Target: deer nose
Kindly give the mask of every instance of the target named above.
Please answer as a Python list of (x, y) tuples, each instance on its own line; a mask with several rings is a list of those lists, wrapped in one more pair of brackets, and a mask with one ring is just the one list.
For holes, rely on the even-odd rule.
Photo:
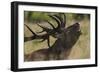
[(81, 25), (79, 23), (75, 23), (75, 26), (78, 27)]
[(79, 32), (80, 30), (80, 24), (79, 23), (75, 23), (74, 26)]

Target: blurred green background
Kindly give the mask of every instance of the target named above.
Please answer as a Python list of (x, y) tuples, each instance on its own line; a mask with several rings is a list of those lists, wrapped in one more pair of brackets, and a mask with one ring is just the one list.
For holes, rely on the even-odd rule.
[[(28, 22), (37, 23), (38, 22), (42, 22), (46, 20), (50, 20), (49, 21), (51, 20), (49, 16), (48, 15), (54, 14), (58, 14), (56, 13), (52, 12), (54, 13), (44, 12), (35, 12), (29, 11), (25, 11), (24, 14), (24, 20)], [(67, 23), (69, 21), (70, 23), (70, 20), (74, 20), (73, 19), (77, 21), (80, 21), (84, 19), (85, 18), (90, 19), (90, 15), (88, 14), (80, 14), (70, 13), (66, 13), (67, 19)]]
[[(81, 27), (82, 34), (79, 39), (76, 43), (72, 48), (72, 50), (68, 58), (69, 59), (85, 59), (90, 58), (90, 15), (88, 14), (70, 13), (65, 13), (66, 17), (66, 28), (71, 25), (77, 22), (80, 23), (80, 27)], [(54, 26), (58, 26), (57, 25), (48, 15), (54, 14), (58, 14), (54, 12), (50, 13), (52, 12), (40, 12), (24, 11), (24, 23), (28, 25), (34, 32), (41, 31), (42, 29), (36, 25), (38, 23), (44, 25), (42, 26), (47, 26), (49, 29), (50, 25), (49, 27), (48, 24), (44, 21), (47, 20), (51, 22), (54, 23)], [(26, 42), (24, 44), (24, 54), (28, 54), (34, 51), (45, 48), (48, 48), (47, 43), (46, 41), (45, 41), (41, 43), (39, 41), (41, 40), (34, 40)], [(32, 36), (32, 32), (31, 34), (30, 32), (25, 26), (24, 29), (24, 36)], [(50, 37), (50, 45), (53, 45), (54, 41), (55, 43), (56, 38)]]

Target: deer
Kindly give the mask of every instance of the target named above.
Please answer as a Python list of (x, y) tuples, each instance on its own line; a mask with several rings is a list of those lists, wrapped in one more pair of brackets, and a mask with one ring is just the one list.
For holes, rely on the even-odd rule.
[[(46, 40), (47, 40), (48, 48), (44, 48), (33, 52), (29, 54), (26, 54), (25, 57), (25, 61), (40, 61), (44, 60), (42, 61), (46, 60), (44, 61), (49, 60), (62, 60), (67, 59), (67, 58), (71, 51), (73, 46), (74, 46), (77, 41), (82, 33), (80, 28), (80, 24), (77, 22), (67, 27), (66, 26), (66, 15), (63, 13), (58, 13), (60, 14), (48, 15), (48, 16), (57, 23), (57, 27), (54, 26), (53, 23), (49, 22), (51, 21), (46, 21), (52, 28), (52, 29), (45, 27), (39, 24), (36, 24), (43, 29), (41, 32), (37, 32), (39, 33), (46, 32), (46, 34), (40, 35), (37, 34), (33, 31), (32, 30), (29, 26), (25, 24), (25, 25), (30, 31), (33, 35), (34, 36), (28, 37), (24, 37), (24, 42), (30, 41), (36, 39), (42, 39), (42, 42)], [(51, 47), (50, 44), (50, 36), (51, 36), (57, 39), (53, 45)]]

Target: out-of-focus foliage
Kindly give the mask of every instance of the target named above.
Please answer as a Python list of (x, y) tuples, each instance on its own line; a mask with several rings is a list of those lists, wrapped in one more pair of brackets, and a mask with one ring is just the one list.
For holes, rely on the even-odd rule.
[(42, 22), (46, 20), (49, 20), (50, 19), (47, 14), (48, 13), (42, 12), (35, 12), (27, 11), (29, 12), (25, 11), (24, 15), (24, 17), (25, 15), (24, 20), (28, 22), (34, 22), (32, 23), (38, 22)]
[[(24, 12), (24, 19), (26, 22), (32, 22), (32, 23), (36, 23), (36, 22), (43, 22), (47, 20), (50, 20), (49, 16), (48, 15), (50, 15), (50, 14), (58, 14), (53, 12), (51, 13), (51, 12), (50, 13), (49, 12), (32, 12), (32, 11), (26, 11)], [(75, 13), (66, 13), (67, 21), (70, 21), (72, 19), (79, 21), (83, 20), (84, 18), (90, 19), (90, 15), (89, 14), (78, 14), (76, 13), (76, 14)], [(70, 19), (70, 20), (69, 19)]]

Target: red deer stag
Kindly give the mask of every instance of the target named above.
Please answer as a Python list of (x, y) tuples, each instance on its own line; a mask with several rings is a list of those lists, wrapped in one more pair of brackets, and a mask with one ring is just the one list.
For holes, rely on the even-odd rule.
[[(58, 26), (56, 27), (54, 27), (53, 23), (52, 23), (48, 21), (47, 20), (48, 24), (49, 24), (51, 25), (53, 29), (50, 29), (41, 25), (38, 24), (36, 24), (44, 30), (38, 33), (40, 33), (46, 31), (44, 32), (48, 32), (46, 34), (42, 35), (38, 35), (29, 28), (30, 27), (26, 25), (27, 28), (32, 32), (33, 36), (29, 37), (24, 37), (24, 40), (25, 42), (36, 39), (44, 39), (41, 41), (43, 41), (47, 40), (48, 46), (50, 48), (46, 48), (39, 50), (35, 51), (29, 54), (25, 55), (25, 61), (33, 61), (37, 60), (35, 61), (48, 60), (58, 60), (67, 59), (67, 58), (70, 53), (71, 49), (77, 41), (78, 40), (80, 35), (81, 35), (80, 24), (78, 23), (76, 23), (66, 28), (65, 29), (66, 22), (66, 18), (65, 14), (61, 13), (62, 14), (54, 15), (48, 15), (48, 16), (57, 22)], [(50, 41), (49, 37), (51, 36), (57, 38), (57, 39), (53, 45), (51, 47), (50, 45)]]

